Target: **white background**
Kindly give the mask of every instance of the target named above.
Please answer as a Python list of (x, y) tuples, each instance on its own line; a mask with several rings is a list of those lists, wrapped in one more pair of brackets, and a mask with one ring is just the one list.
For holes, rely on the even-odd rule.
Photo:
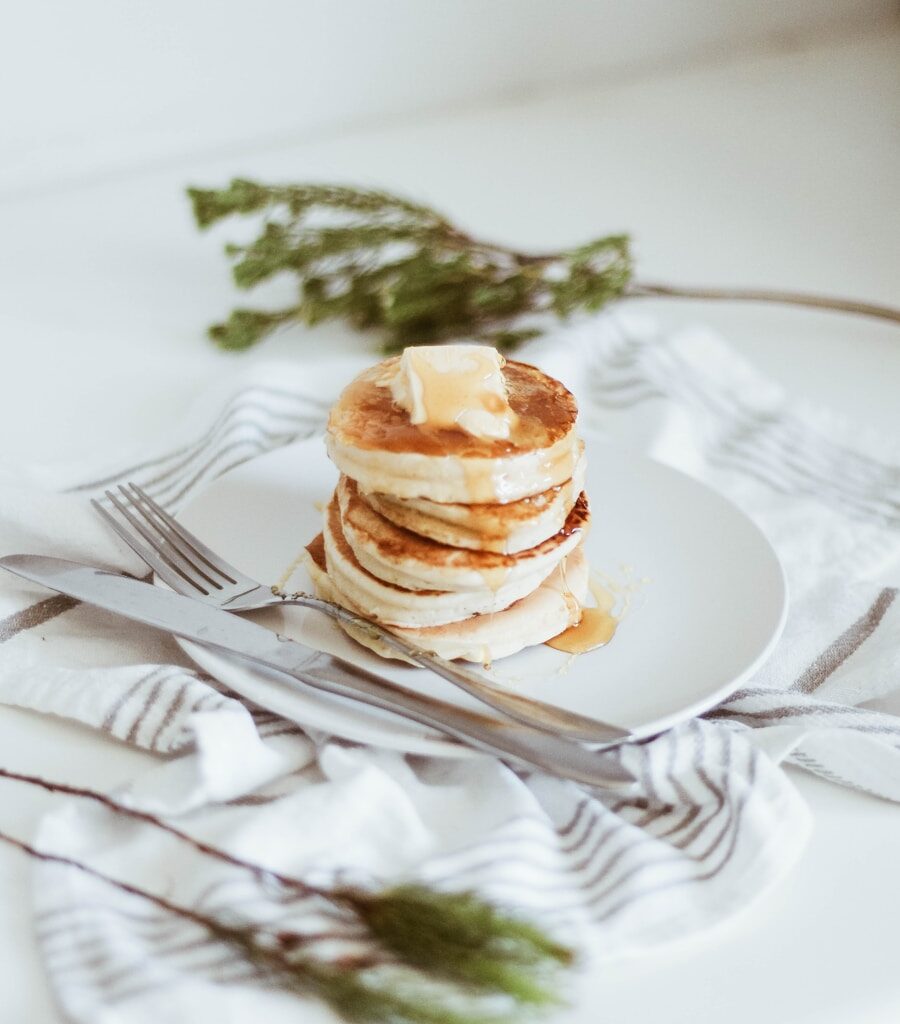
[(897, 12), (894, 0), (631, 0), (152, 0), (32, 0), (6, 8), (0, 31), (0, 141), (3, 151), (0, 188), (12, 192), (117, 167), (135, 167), (215, 150), (232, 152), (248, 143), (269, 147), (386, 122), (396, 118), (500, 99), (518, 103), (550, 90), (564, 90), (578, 84), (616, 81), (691, 63), (885, 24)]
[[(126, 451), (157, 449), (204, 383), (259, 358), (306, 360), (338, 346), (377, 346), (332, 324), (310, 333), (292, 329), (244, 357), (219, 353), (204, 340), (203, 328), (236, 301), (219, 247), (238, 227), (197, 235), (181, 190), (187, 182), (216, 185), (239, 173), (277, 180), (335, 179), (385, 185), (432, 201), (485, 236), (542, 249), (621, 229), (633, 232), (642, 276), (688, 283), (774, 285), (900, 303), (900, 29), (887, 4), (874, 2), (698, 3), (457, 2), (287, 3), (56, 3), (40, 0), (5, 13), (0, 43), (0, 356), (5, 387), (0, 410), (3, 461), (119, 460)], [(572, 1022), (850, 1024), (900, 1020), (895, 923), (900, 913), (900, 812), (891, 805), (793, 775), (815, 813), (816, 831), (802, 863), (786, 882), (717, 932), (589, 978)], [(900, 434), (900, 329), (845, 317), (736, 305), (645, 303), (668, 328), (699, 321), (716, 326), (749, 359), (806, 401), (823, 403), (878, 432)], [(0, 764), (106, 787), (131, 776), (148, 759), (71, 726), (0, 708)], [(54, 1024), (57, 1019), (30, 937), (26, 863), (0, 850), (0, 984), (3, 1021)], [(44, 803), (9, 786), (2, 791), (1, 824), (27, 835)]]

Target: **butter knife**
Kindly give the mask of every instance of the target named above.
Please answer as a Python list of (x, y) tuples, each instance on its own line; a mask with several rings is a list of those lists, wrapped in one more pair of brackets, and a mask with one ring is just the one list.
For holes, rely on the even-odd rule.
[(494, 719), (405, 688), (336, 657), (313, 649), (235, 615), (125, 575), (56, 558), (36, 555), (11, 555), (0, 559), (0, 566), (21, 577), (116, 614), (236, 656), (278, 678), (360, 702), (399, 715), (519, 767), (533, 768), (595, 788), (618, 788), (635, 780), (616, 758), (602, 752), (619, 745), (615, 742), (594, 750), (519, 722)]

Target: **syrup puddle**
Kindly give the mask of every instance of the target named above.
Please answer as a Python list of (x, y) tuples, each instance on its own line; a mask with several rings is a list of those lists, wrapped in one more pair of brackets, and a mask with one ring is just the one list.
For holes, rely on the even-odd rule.
[(616, 596), (593, 578), (589, 585), (595, 601), (595, 606), (584, 608), (579, 622), (546, 642), (547, 646), (571, 655), (583, 654), (606, 645), (613, 639), (620, 619), (611, 613), (616, 604)]
[(612, 641), (619, 625), (630, 610), (633, 598), (644, 585), (651, 581), (647, 578), (635, 579), (633, 566), (623, 565), (618, 568), (622, 579), (615, 579), (605, 573), (591, 571), (589, 586), (594, 599), (594, 606), (584, 608), (580, 622), (545, 642), (546, 646), (570, 655), (562, 670), (567, 671), (576, 656), (605, 646)]

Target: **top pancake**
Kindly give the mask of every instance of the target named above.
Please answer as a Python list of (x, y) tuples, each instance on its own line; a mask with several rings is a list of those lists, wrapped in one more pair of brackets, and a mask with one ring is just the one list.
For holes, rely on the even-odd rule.
[(412, 424), (406, 411), (395, 404), (389, 388), (378, 384), (400, 360), (396, 356), (363, 372), (344, 390), (330, 414), (326, 438), (329, 455), (346, 475), (358, 481), (363, 492), (378, 492), (402, 498), (424, 498), (441, 502), (510, 502), (539, 493), (571, 478), (577, 452), (575, 430), (577, 407), (573, 396), (562, 384), (530, 365), (509, 360), (503, 370), (510, 405), (518, 419), (509, 439), (477, 438), (463, 431)]

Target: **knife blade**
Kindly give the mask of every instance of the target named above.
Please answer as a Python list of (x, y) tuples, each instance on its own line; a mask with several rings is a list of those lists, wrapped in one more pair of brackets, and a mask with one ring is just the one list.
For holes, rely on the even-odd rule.
[(540, 770), (596, 788), (619, 788), (635, 780), (616, 758), (518, 722), (491, 718), (402, 687), (340, 658), (313, 649), (231, 613), (122, 574), (53, 557), (34, 555), (12, 555), (0, 558), (0, 567), (28, 580), (122, 616), (236, 656), (293, 685), (300, 684), (397, 714), (515, 765)]

